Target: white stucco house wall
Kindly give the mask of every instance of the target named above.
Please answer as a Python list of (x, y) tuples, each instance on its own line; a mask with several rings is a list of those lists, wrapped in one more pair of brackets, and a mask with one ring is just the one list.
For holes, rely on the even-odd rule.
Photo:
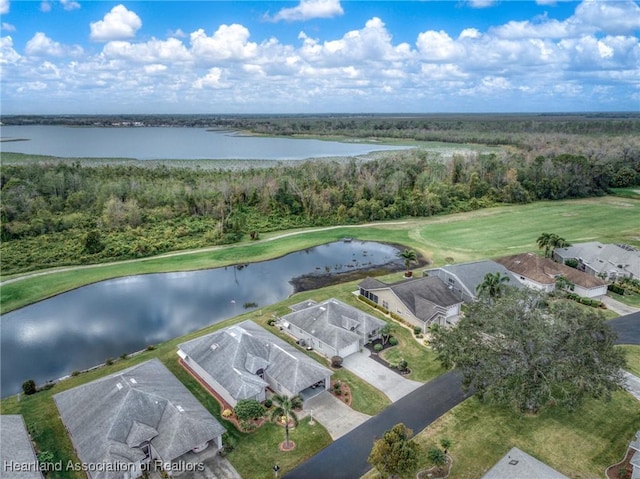
[(455, 324), (459, 318), (461, 306), (463, 302), (462, 296), (454, 293), (440, 278), (434, 276), (404, 280), (390, 285), (373, 278), (367, 278), (358, 285), (360, 295), (380, 305), (391, 313), (399, 315), (402, 319), (426, 332), (429, 326), (433, 324), (439, 324), (445, 326)]

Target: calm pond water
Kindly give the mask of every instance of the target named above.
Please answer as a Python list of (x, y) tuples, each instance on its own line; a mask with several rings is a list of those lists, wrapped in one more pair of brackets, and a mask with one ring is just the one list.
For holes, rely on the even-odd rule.
[(130, 158), (142, 160), (181, 159), (236, 159), (299, 160), (310, 158), (356, 156), (383, 150), (398, 150), (404, 147), (353, 143), (345, 143), (305, 139), (277, 138), (242, 136), (228, 132), (210, 131), (203, 128), (161, 127), (135, 127), (123, 128), (47, 126), (4, 126), (0, 128), (0, 137), (26, 139), (30, 141), (0, 141), (0, 152), (13, 152), (75, 158)]
[(101, 363), (108, 358), (141, 350), (147, 346), (171, 339), (245, 312), (244, 303), (257, 302), (257, 309), (285, 299), (293, 293), (291, 279), (310, 274), (326, 274), (327, 268), (333, 274), (392, 263), (396, 266), (402, 262), (396, 257), (397, 249), (392, 246), (378, 243), (354, 241), (332, 243), (293, 253), (274, 260), (240, 266), (190, 272), (141, 275), (109, 280), (83, 287), (4, 315), (0, 319), (0, 388), (2, 397), (19, 392), (25, 379), (33, 379), (40, 384)]

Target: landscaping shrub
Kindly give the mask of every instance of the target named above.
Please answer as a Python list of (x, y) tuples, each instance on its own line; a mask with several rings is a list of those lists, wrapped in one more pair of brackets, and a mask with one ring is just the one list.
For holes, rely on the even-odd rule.
[(22, 384), (22, 387), (24, 394), (29, 395), (35, 394), (37, 391), (36, 385), (34, 380), (31, 379), (26, 381)]
[(624, 295), (625, 293), (625, 288), (615, 284), (612, 284), (608, 285), (608, 290), (620, 295)]
[(271, 408), (273, 403), (271, 399), (266, 399), (264, 403), (265, 408), (269, 409), (270, 408)]
[(245, 432), (252, 432), (256, 430), (257, 429), (257, 425), (251, 422), (244, 420), (246, 421), (240, 421), (240, 425), (241, 429)]
[(339, 368), (342, 366), (343, 358), (340, 356), (332, 356), (331, 359), (331, 366), (334, 368)]
[(236, 446), (237, 442), (236, 438), (226, 432), (222, 435), (222, 440), (224, 449), (226, 453), (232, 452)]
[(394, 346), (398, 344), (398, 341), (396, 337), (390, 337), (388, 343), (389, 341), (389, 345)]
[(224, 411), (222, 413), (222, 417), (227, 418), (231, 417), (233, 415), (233, 411), (230, 409), (224, 409)]
[(564, 264), (568, 266), (573, 268), (577, 268), (579, 264), (577, 259), (570, 258), (570, 259), (565, 260)]
[(378, 343), (374, 345), (374, 348), (375, 352), (379, 352), (382, 351), (383, 347), (382, 344)]
[(414, 335), (416, 335), (416, 336), (422, 333), (422, 328), (418, 326), (414, 326), (413, 329)]
[(247, 421), (251, 419), (257, 419), (265, 415), (265, 411), (264, 406), (257, 401), (252, 399), (239, 400), (234, 408), (234, 412), (240, 421)]
[(274, 326), (275, 322), (276, 322), (274, 318), (271, 318), (267, 320), (267, 324), (270, 326)]
[(114, 359), (112, 358), (108, 358), (105, 360), (105, 364), (108, 365), (112, 365), (114, 363)]
[(430, 462), (436, 466), (443, 466), (446, 462), (446, 456), (444, 452), (439, 448), (434, 446), (429, 449), (427, 453), (427, 456)]

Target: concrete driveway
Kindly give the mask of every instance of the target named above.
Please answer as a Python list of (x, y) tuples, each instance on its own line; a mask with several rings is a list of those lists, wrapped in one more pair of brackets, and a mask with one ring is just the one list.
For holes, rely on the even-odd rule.
[(304, 402), (304, 408), (302, 413), (298, 417), (306, 417), (312, 413), (314, 421), (318, 421), (327, 429), (333, 440), (338, 439), (368, 420), (371, 416), (359, 412), (352, 409), (327, 391), (324, 392)]
[(604, 296), (597, 298), (605, 304), (607, 308), (621, 315), (626, 315), (634, 313), (639, 311), (639, 309), (625, 304), (620, 302), (609, 296)]
[(365, 348), (360, 352), (354, 353), (343, 360), (342, 366), (384, 393), (392, 402), (396, 401), (422, 386), (422, 383), (406, 379), (402, 376), (370, 358), (370, 351)]

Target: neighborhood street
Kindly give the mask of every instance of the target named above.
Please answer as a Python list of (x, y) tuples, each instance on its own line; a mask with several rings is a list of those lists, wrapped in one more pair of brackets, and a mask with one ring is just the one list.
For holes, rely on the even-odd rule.
[[(367, 459), (374, 441), (394, 425), (401, 422), (417, 433), (468, 397), (462, 392), (460, 375), (455, 371), (450, 371), (420, 387), (391, 405), (378, 415), (370, 419), (349, 433), (345, 435), (284, 476), (285, 479), (350, 479), (360, 477), (370, 469)], [(635, 312), (606, 322), (618, 335), (617, 344), (629, 344), (640, 345), (640, 312)]]
[(616, 318), (607, 322), (608, 325), (618, 334), (618, 338), (615, 344), (621, 344), (640, 345), (640, 312), (637, 312)]
[(396, 424), (402, 422), (417, 433), (450, 409), (454, 407), (466, 398), (461, 389), (461, 378), (457, 372), (451, 371), (429, 382), (395, 402), (378, 415), (370, 419), (346, 435), (342, 437), (283, 477), (287, 479), (327, 479), (351, 479), (360, 477), (370, 469), (367, 459), (374, 440)]

